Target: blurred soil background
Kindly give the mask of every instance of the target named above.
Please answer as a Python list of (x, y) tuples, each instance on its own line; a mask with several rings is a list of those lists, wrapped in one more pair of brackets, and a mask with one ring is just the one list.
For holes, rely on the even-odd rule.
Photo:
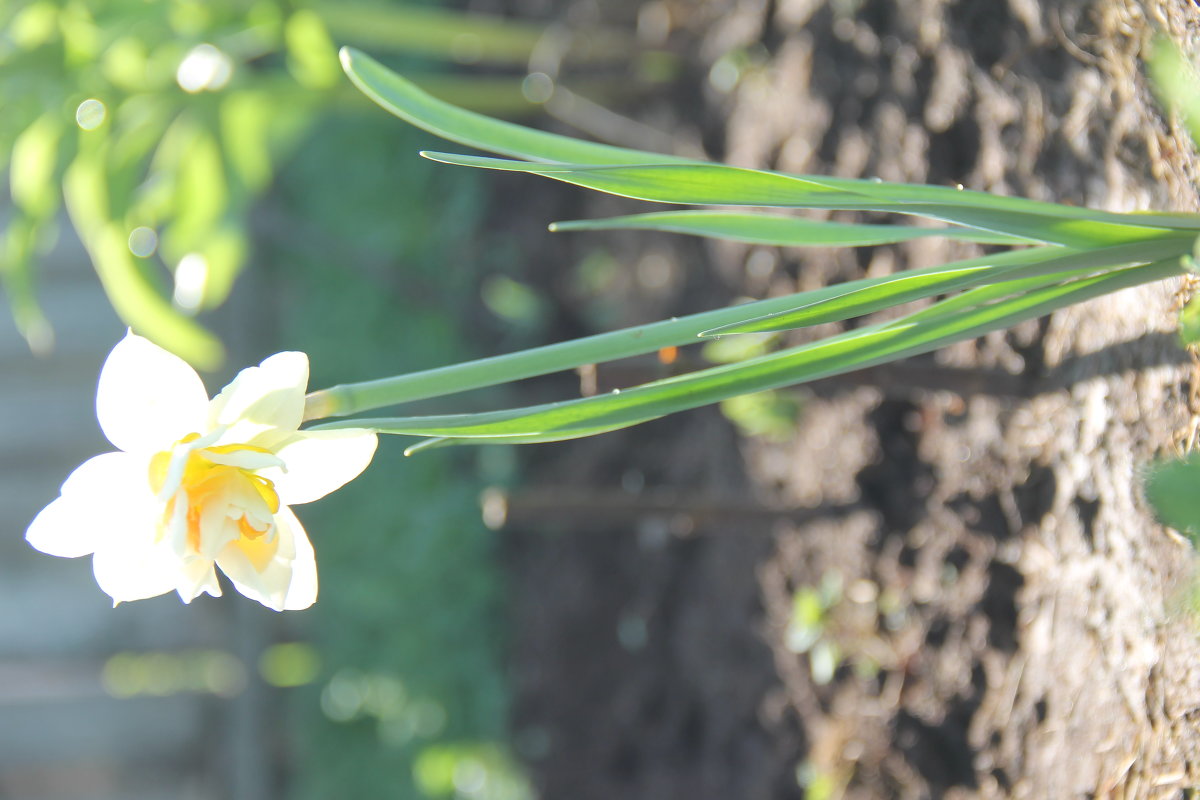
[[(1182, 797), (1200, 781), (1200, 649), (1187, 598), (1193, 577), (1191, 548), (1153, 521), (1136, 485), (1139, 466), (1186, 443), (1196, 420), (1194, 364), (1172, 336), (1180, 286), (1160, 285), (1126, 292), (909, 363), (688, 414), (597, 438), (528, 451), (525, 488), (508, 496), (504, 544), (511, 574), (516, 743), (543, 798)], [(732, 0), (728, 2), (558, 3), (516, 0), (502, 9), (583, 29), (600, 21), (636, 28), (646, 44), (670, 46), (686, 63), (675, 90), (621, 109), (663, 136), (635, 130), (620, 143), (710, 157), (743, 166), (950, 185), (1122, 211), (1155, 208), (1195, 212), (1200, 161), (1187, 137), (1165, 120), (1149, 89), (1139, 54), (1159, 27), (1196, 53), (1200, 11), (1191, 0)], [(551, 290), (555, 338), (974, 255), (971, 247), (932, 240), (852, 251), (784, 250), (645, 234), (536, 236), (546, 221), (641, 211), (645, 206), (520, 177), (491, 176), (502, 198), (488, 224), (535, 240), (524, 280)], [(583, 372), (583, 391), (605, 391), (723, 356), (715, 348)]]

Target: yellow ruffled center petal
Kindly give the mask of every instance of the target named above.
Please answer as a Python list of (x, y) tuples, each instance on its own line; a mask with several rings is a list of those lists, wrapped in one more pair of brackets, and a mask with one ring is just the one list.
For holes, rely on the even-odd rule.
[(215, 436), (192, 433), (179, 440), (171, 449), (157, 453), (151, 458), (148, 475), (150, 487), (166, 504), (156, 532), (158, 542), (167, 540), (181, 557), (214, 559), (223, 548), (232, 543), (240, 547), (257, 571), (262, 572), (274, 557), (279, 545), (274, 516), (280, 509), (280, 500), (272, 481), (256, 473), (260, 469), (283, 466), (283, 462), (271, 451), (248, 444), (210, 445)]

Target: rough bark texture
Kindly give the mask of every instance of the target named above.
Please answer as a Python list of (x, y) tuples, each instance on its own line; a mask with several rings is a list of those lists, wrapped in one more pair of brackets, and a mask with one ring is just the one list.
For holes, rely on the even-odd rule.
[[(545, 798), (757, 798), (817, 796), (822, 785), (848, 797), (1174, 797), (1200, 781), (1200, 645), (1185, 598), (1193, 581), (1191, 548), (1153, 522), (1137, 485), (1140, 465), (1177, 447), (1195, 429), (1194, 366), (1172, 337), (1179, 285), (1157, 285), (1112, 296), (940, 353), (913, 366), (938, 377), (938, 388), (844, 381), (807, 395), (793, 435), (781, 442), (740, 436), (712, 409), (594, 440), (544, 449), (534, 459), (539, 486), (617, 490), (633, 505), (535, 519), (524, 528), (559, 526), (553, 538), (512, 525), (519, 728)], [(1184, 135), (1164, 120), (1147, 87), (1139, 54), (1157, 25), (1195, 51), (1200, 10), (1191, 0), (956, 0), (752, 0), (700, 3), (678, 1), (642, 9), (642, 32), (663, 31), (690, 56), (691, 88), (644, 109), (644, 120), (669, 130), (680, 146), (745, 166), (954, 185), (1110, 209), (1196, 210), (1200, 160)], [(963, 257), (970, 248), (932, 240), (856, 251), (793, 251), (638, 235), (558, 241), (544, 250), (547, 273), (604, 248), (629, 268), (609, 289), (609, 321), (636, 320)], [(843, 598), (827, 614), (824, 637), (837, 645), (839, 665), (828, 682), (816, 682), (809, 655), (788, 649), (793, 594), (837, 575)], [(597, 302), (563, 289), (563, 333), (584, 330)], [(674, 502), (637, 513), (637, 500), (651, 490), (675, 491)], [(705, 80), (717, 62), (739, 65), (735, 81)], [(592, 198), (587, 216), (632, 208), (610, 199)], [(564, 218), (562, 209), (522, 206), (522, 215)], [(737, 514), (749, 498), (766, 511)]]

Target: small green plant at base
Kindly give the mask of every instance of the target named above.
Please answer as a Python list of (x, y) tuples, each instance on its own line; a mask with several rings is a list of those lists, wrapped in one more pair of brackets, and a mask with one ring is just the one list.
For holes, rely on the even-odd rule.
[(815, 683), (822, 685), (829, 683), (841, 661), (841, 652), (837, 644), (829, 635), (830, 618), (833, 611), (842, 599), (842, 577), (838, 571), (829, 571), (824, 574), (818, 587), (800, 586), (793, 594), (792, 613), (785, 636), (785, 643), (789, 650), (798, 654), (808, 654), (812, 676)]

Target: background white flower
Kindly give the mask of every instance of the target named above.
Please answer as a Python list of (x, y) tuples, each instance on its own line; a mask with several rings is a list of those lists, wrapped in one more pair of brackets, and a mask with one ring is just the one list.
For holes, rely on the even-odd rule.
[(300, 431), (309, 372), (306, 354), (286, 351), (244, 370), (210, 402), (199, 375), (182, 360), (131, 332), (115, 347), (102, 368), (97, 395), (97, 416), (106, 438), (121, 451), (93, 457), (74, 471), (64, 483), (59, 498), (42, 510), (29, 527), (25, 538), (39, 551), (69, 558), (91, 554), (98, 585), (118, 603), (176, 591), (185, 603), (203, 593), (221, 595), (214, 567), (219, 567), (241, 593), (276, 610), (308, 608), (317, 598), (317, 577), (313, 549), (303, 528), (288, 506), (316, 500), (356, 477), (371, 461), (378, 439), (370, 430)]

